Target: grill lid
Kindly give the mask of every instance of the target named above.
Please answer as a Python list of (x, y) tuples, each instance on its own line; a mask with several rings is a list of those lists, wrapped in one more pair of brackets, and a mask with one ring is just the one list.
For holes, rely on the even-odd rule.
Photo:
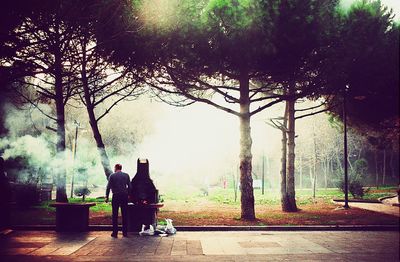
[(157, 191), (152, 180), (151, 179), (149, 173), (149, 163), (148, 159), (137, 159), (137, 171), (136, 175), (132, 178), (131, 185), (131, 199), (133, 203), (138, 204), (148, 204), (157, 203)]

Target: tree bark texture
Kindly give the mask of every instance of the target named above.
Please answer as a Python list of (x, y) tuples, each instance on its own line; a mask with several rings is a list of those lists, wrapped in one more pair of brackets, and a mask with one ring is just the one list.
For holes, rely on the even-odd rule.
[(287, 125), (288, 107), (288, 103), (286, 103), (283, 121), (281, 129), (282, 136), (281, 145), (282, 146), (281, 151), (281, 175), (281, 205), (282, 211), (287, 212), (291, 211), (290, 210), (290, 204), (288, 199), (287, 190)]
[[(288, 108), (288, 130), (287, 135), (288, 141), (287, 146), (288, 144), (288, 153), (287, 172), (286, 177), (287, 175), (287, 183), (286, 188), (288, 200), (290, 206), (288, 211), (292, 212), (296, 212), (297, 208), (295, 196), (295, 98), (290, 98), (292, 99), (287, 100)], [(294, 95), (294, 89), (295, 87), (293, 83), (289, 87), (289, 95)]]
[(247, 73), (242, 73), (240, 81), (240, 178), (241, 200), (241, 219), (248, 220), (255, 220), (254, 197), (253, 187), (252, 170), (252, 155), (251, 151), (252, 143), (251, 135), (250, 118), (250, 110), (249, 87), (249, 79)]

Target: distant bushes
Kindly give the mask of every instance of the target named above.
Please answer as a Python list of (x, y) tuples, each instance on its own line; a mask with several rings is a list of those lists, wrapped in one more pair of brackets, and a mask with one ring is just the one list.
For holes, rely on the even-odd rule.
[[(364, 189), (364, 185), (362, 181), (368, 168), (368, 164), (366, 160), (364, 159), (359, 159), (354, 162), (354, 169), (350, 173), (348, 184), (348, 190), (353, 197), (354, 198), (363, 198), (368, 189)], [(345, 182), (343, 177), (339, 182), (338, 188), (344, 193), (345, 193)]]
[[(348, 190), (353, 197), (354, 198), (363, 198), (367, 190), (363, 188), (363, 185), (361, 181), (357, 180), (350, 180), (348, 184)], [(345, 191), (345, 184), (343, 179), (341, 182), (340, 180), (339, 189), (344, 193)]]
[(74, 194), (77, 196), (82, 197), (83, 202), (84, 201), (86, 196), (90, 195), (91, 191), (85, 186), (81, 186), (83, 187), (78, 187), (74, 189)]

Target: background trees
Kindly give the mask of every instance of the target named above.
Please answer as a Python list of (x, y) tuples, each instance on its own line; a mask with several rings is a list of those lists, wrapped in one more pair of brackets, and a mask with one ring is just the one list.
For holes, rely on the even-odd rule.
[[(255, 219), (252, 181), (252, 164), (250, 122), (252, 116), (277, 103), (286, 100), (288, 104), (287, 116), (288, 122), (287, 132), (288, 146), (285, 189), (283, 195), (286, 199), (284, 210), (296, 211), (294, 184), (295, 138), (295, 101), (301, 97), (328, 94), (336, 98), (343, 85), (328, 74), (324, 75), (324, 63), (350, 76), (349, 61), (345, 59), (341, 60), (342, 65), (336, 67), (332, 60), (338, 57), (328, 55), (339, 51), (336, 41), (342, 41), (339, 32), (341, 27), (334, 27), (335, 23), (343, 20), (335, 20), (336, 1), (310, 1), (306, 3), (298, 1), (225, 1), (212, 0), (199, 2), (189, 1), (179, 4), (175, 2), (169, 5), (162, 1), (158, 2), (159, 6), (171, 7), (158, 11), (148, 7), (148, 1), (139, 1), (127, 9), (134, 13), (133, 17), (142, 24), (140, 31), (136, 31), (132, 39), (142, 38), (147, 42), (149, 47), (157, 51), (155, 56), (144, 59), (151, 62), (152, 76), (147, 81), (165, 101), (177, 94), (190, 101), (204, 103), (239, 117), (241, 134), (240, 142), (241, 198), (243, 219)], [(111, 49), (116, 60), (125, 65), (135, 65), (139, 56), (124, 45), (122, 50)], [(333, 107), (338, 103), (329, 97), (329, 106)], [(124, 54), (135, 54), (127, 60)], [(128, 21), (119, 16), (119, 20)], [(175, 103), (175, 97), (169, 103)]]
[[(240, 127), (240, 154), (242, 219), (255, 219), (253, 188), (253, 138), (251, 134), (251, 118), (283, 100), (287, 104), (283, 119), (287, 122), (282, 133), (284, 141), (282, 163), (282, 204), (285, 211), (296, 211), (295, 192), (295, 120), (308, 115), (307, 109), (296, 105), (300, 98), (311, 97), (318, 100), (340, 119), (344, 86), (348, 85), (350, 123), (369, 136), (369, 140), (380, 148), (383, 161), (382, 169), (386, 169), (389, 156), (387, 141), (397, 139), (398, 117), (398, 41), (399, 27), (377, 2), (362, 2), (354, 6), (348, 13), (337, 9), (336, 1), (301, 1), (293, 0), (271, 1), (218, 0), (200, 1), (140, 1), (125, 2), (111, 1), (93, 1), (53, 1), (43, 6), (9, 9), (18, 16), (1, 27), (2, 32), (7, 32), (1, 45), (3, 79), (16, 79), (16, 90), (40, 109), (39, 102), (53, 107), (53, 111), (44, 112), (57, 123), (58, 151), (63, 152), (65, 148), (65, 106), (85, 106), (105, 174), (110, 174), (110, 166), (99, 122), (118, 103), (134, 98), (144, 90), (140, 84), (144, 82), (159, 99), (178, 106), (199, 102), (214, 107), (239, 118)], [(311, 167), (311, 179), (316, 187), (318, 181), (327, 181), (328, 170), (334, 166), (340, 170), (341, 166), (336, 163), (340, 153), (319, 146), (319, 138), (313, 134), (312, 150), (300, 158)], [(322, 161), (324, 175), (323, 179), (317, 174)], [(381, 110), (369, 110), (377, 105)], [(362, 114), (366, 109), (372, 115)]]
[[(241, 174), (240, 183), (241, 187), (242, 219), (255, 219), (252, 179), (250, 120), (251, 116), (280, 101), (277, 96), (264, 93), (268, 88), (263, 84), (251, 83), (260, 78), (258, 71), (263, 63), (263, 59), (271, 50), (269, 42), (263, 40), (269, 38), (260, 36), (267, 33), (262, 30), (259, 18), (259, 7), (258, 2), (251, 3), (246, 1), (228, 1), (223, 3), (219, 1), (213, 1), (198, 3), (194, 1), (186, 4), (178, 10), (178, 16), (181, 20), (175, 28), (166, 32), (164, 28), (155, 28), (159, 34), (155, 36), (162, 47), (154, 76), (148, 83), (165, 94), (173, 94), (182, 95), (190, 100), (208, 104), (239, 117), (241, 134), (240, 166)], [(260, 108), (254, 109), (250, 108), (251, 103), (258, 103)], [(149, 25), (148, 30), (154, 33), (152, 24), (148, 25), (144, 20), (144, 26)]]
[[(91, 9), (96, 8), (95, 4), (89, 2), (81, 5), (80, 15), (75, 18), (80, 22), (76, 29), (78, 35), (71, 43), (71, 62), (76, 65), (77, 71), (75, 76), (78, 82), (78, 95), (82, 103), (85, 105), (94, 139), (97, 146), (104, 172), (107, 178), (112, 172), (109, 158), (99, 127), (99, 121), (103, 118), (120, 102), (125, 99), (134, 99), (144, 92), (143, 88), (138, 88), (139, 77), (136, 73), (136, 68), (125, 68), (113, 65), (109, 56), (105, 55), (102, 51), (102, 45), (106, 45), (108, 41), (102, 43), (97, 40), (95, 36), (95, 31), (102, 27), (96, 21), (98, 14)], [(92, 14), (86, 16), (83, 14)]]
[[(342, 119), (344, 110), (346, 110), (349, 122), (352, 127), (368, 139), (369, 143), (383, 153), (383, 167), (387, 162), (386, 155), (387, 151), (398, 152), (399, 104), (399, 23), (394, 22), (392, 12), (382, 5), (380, 1), (361, 1), (355, 3), (347, 12), (343, 10), (337, 14), (337, 21), (330, 48), (327, 50), (328, 58), (324, 67), (329, 87), (337, 90), (330, 101), (330, 105), (334, 104), (341, 105), (346, 96), (346, 108), (339, 106), (331, 106), (330, 110), (332, 114)], [(382, 170), (384, 177), (387, 170)], [(374, 163), (378, 162), (375, 157)]]
[[(56, 128), (49, 126), (57, 135), (56, 151), (57, 157), (64, 161), (66, 148), (65, 108), (72, 98), (76, 98), (80, 96), (87, 109), (94, 137), (100, 154), (101, 160), (106, 176), (111, 173), (109, 161), (98, 126), (98, 121), (104, 117), (117, 103), (128, 96), (132, 98), (140, 93), (133, 85), (133, 81), (128, 70), (122, 71), (116, 67), (111, 67), (111, 62), (101, 55), (94, 37), (95, 25), (98, 13), (102, 9), (91, 1), (82, 2), (68, 1), (50, 1), (36, 6), (27, 4), (24, 9), (19, 10), (18, 3), (10, 4), (10, 9), (18, 14), (17, 19), (3, 30), (10, 36), (4, 38), (3, 48), (9, 50), (4, 56), (4, 72), (18, 72), (10, 76), (8, 82), (14, 82), (15, 87), (12, 91), (18, 93), (25, 101), (30, 103), (50, 119), (56, 121)], [(57, 178), (57, 201), (62, 202), (67, 201), (65, 189), (66, 177), (65, 165), (61, 164), (55, 171)], [(53, 112), (48, 112), (42, 109), (43, 103), (55, 108)], [(95, 111), (102, 102), (104, 110)], [(109, 102), (106, 107), (104, 102)]]
[[(272, 39), (275, 50), (274, 54), (268, 58), (269, 69), (267, 74), (273, 81), (281, 86), (281, 94), (287, 96), (285, 99), (286, 106), (282, 128), (283, 139), (288, 143), (282, 143), (283, 148), (282, 161), (282, 207), (284, 211), (297, 211), (295, 196), (295, 142), (296, 132), (295, 128), (296, 114), (295, 104), (298, 99), (313, 95), (323, 89), (325, 84), (323, 77), (321, 76), (319, 59), (317, 54), (327, 45), (326, 38), (330, 31), (336, 5), (337, 1), (292, 1), (278, 1), (275, 7), (275, 11), (272, 16)], [(307, 109), (302, 108), (299, 112), (301, 114), (296, 117), (305, 117)]]
[[(371, 137), (371, 142), (377, 142), (374, 137), (374, 132), (379, 132), (384, 137), (391, 137), (387, 142), (394, 138), (399, 136), (389, 136), (398, 132), (398, 127), (399, 101), (399, 69), (399, 23), (394, 22), (392, 13), (378, 1), (360, 1), (353, 5), (348, 12), (343, 10), (338, 13), (336, 27), (332, 40), (332, 44), (328, 51), (328, 57), (325, 69), (327, 80), (330, 86), (342, 92), (336, 92), (335, 99), (331, 99), (331, 104), (341, 104), (344, 87), (348, 85), (346, 96), (348, 100), (347, 107), (348, 119), (351, 125)], [(338, 117), (342, 118), (342, 107), (331, 107), (331, 112)]]
[[(65, 142), (65, 106), (76, 91), (73, 78), (74, 68), (70, 60), (70, 44), (72, 40), (76, 35), (73, 25), (65, 17), (75, 10), (71, 5), (57, 1), (50, 1), (39, 7), (32, 7), (31, 12), (26, 14), (16, 26), (13, 30), (15, 42), (7, 42), (7, 46), (13, 46), (15, 54), (6, 62), (12, 67), (21, 68), (23, 71), (17, 81), (20, 87), (17, 91), (22, 97), (34, 105), (40, 110), (39, 102), (44, 102), (54, 106), (54, 110), (53, 114), (48, 114), (42, 111), (48, 117), (56, 122), (56, 126), (55, 131), (57, 136), (56, 151), (59, 157), (63, 160), (66, 147)], [(54, 170), (57, 175), (57, 201), (62, 202), (67, 201), (65, 189), (66, 174), (65, 167), (61, 166), (58, 170)], [(27, 86), (32, 88), (26, 90)]]

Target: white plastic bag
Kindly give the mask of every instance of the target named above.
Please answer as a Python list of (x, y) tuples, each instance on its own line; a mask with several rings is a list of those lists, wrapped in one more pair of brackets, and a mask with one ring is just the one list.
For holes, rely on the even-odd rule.
[(149, 229), (145, 230), (145, 226), (143, 223), (142, 228), (142, 229), (139, 233), (140, 236), (153, 236), (154, 234), (154, 228), (151, 224), (149, 227)]
[(165, 230), (166, 233), (172, 235), (170, 234), (174, 234), (176, 233), (176, 229), (174, 227), (172, 223), (174, 221), (171, 219), (165, 219), (165, 220), (167, 224)]

